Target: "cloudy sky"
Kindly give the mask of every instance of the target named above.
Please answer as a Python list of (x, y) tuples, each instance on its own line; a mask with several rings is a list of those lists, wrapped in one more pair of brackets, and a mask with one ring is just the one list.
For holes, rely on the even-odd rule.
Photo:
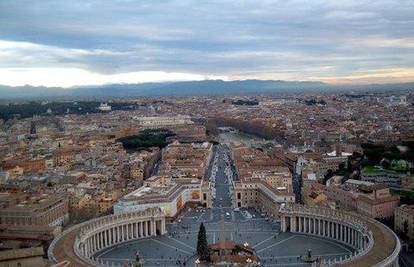
[(0, 84), (11, 85), (24, 85), (67, 86), (108, 83), (216, 79), (251, 79), (316, 80), (332, 83), (377, 83), (414, 81), (414, 0), (340, 0), (282, 0), (278, 1), (260, 0), (243, 1), (159, 0), (49, 0), (0, 0)]

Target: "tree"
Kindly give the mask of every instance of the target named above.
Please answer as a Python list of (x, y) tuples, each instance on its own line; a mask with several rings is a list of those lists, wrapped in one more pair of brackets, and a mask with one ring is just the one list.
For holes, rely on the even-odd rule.
[(203, 223), (201, 223), (200, 226), (198, 234), (197, 247), (197, 254), (200, 258), (201, 260), (205, 260), (208, 258), (209, 254), (207, 240), (206, 231), (205, 227)]

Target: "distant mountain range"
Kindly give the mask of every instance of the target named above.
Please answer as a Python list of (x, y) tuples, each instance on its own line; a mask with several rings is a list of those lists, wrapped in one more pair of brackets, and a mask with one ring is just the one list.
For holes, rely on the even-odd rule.
[(238, 80), (234, 81), (212, 80), (205, 80), (201, 81), (174, 82), (162, 83), (121, 84), (110, 84), (99, 86), (82, 86), (69, 88), (24, 86), (14, 87), (0, 85), (0, 99), (15, 98), (35, 98), (58, 97), (112, 97), (145, 96), (183, 96), (216, 95), (242, 95), (266, 93), (296, 92), (307, 91), (349, 90), (362, 90), (366, 91), (379, 90), (401, 90), (414, 89), (414, 82), (408, 83), (360, 85), (334, 86), (322, 82), (269, 80)]

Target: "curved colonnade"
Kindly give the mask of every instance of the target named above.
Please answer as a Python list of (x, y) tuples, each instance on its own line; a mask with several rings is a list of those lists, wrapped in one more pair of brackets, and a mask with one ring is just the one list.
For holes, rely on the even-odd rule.
[(110, 263), (104, 262), (95, 258), (96, 254), (106, 249), (128, 241), (166, 234), (165, 216), (161, 209), (157, 208), (150, 208), (144, 211), (105, 216), (82, 223), (69, 228), (60, 234), (51, 244), (48, 251), (48, 257), (55, 263), (67, 260), (70, 262), (70, 266), (114, 266)]
[[(353, 213), (321, 208), (310, 208), (297, 205), (290, 205), (281, 208), (279, 212), (281, 220), (281, 230), (285, 232), (300, 233), (330, 239), (343, 244), (354, 249), (352, 255), (329, 261), (322, 261), (321, 266), (398, 266), (398, 256), (400, 249), (400, 242), (394, 232), (384, 225), (372, 219)], [(165, 214), (158, 208), (150, 208), (144, 211), (111, 215), (98, 218), (70, 227), (53, 240), (48, 251), (48, 257), (55, 263), (65, 261), (70, 262), (69, 266), (114, 266), (114, 263), (104, 262), (94, 257), (100, 252), (106, 249), (128, 241), (166, 234)]]
[(353, 213), (321, 208), (311, 208), (298, 205), (284, 206), (280, 209), (281, 223), (281, 231), (285, 232), (300, 233), (311, 235), (333, 240), (348, 246), (356, 250), (351, 255), (328, 261), (323, 261), (322, 266), (398, 266), (398, 256), (400, 249), (400, 243), (398, 238), (392, 230), (375, 220)]

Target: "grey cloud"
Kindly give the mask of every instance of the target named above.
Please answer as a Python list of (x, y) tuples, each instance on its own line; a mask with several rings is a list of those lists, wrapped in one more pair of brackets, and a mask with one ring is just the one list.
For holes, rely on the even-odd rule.
[(16, 48), (14, 52), (0, 52), (0, 66), (75, 66), (103, 73), (115, 73), (148, 70), (173, 71), (221, 75), (236, 75), (240, 73), (274, 73), (295, 72), (302, 77), (324, 75), (347, 75), (361, 69), (409, 67), (414, 65), (414, 52), (412, 46), (403, 43), (414, 39), (414, 6), (412, 1), (403, 0), (353, 1), (304, 0), (264, 1), (105, 1), (83, 1), (79, 0), (63, 1), (37, 1), (3, 0), (0, 4), (0, 38), (4, 40), (37, 43), (45, 49)]

